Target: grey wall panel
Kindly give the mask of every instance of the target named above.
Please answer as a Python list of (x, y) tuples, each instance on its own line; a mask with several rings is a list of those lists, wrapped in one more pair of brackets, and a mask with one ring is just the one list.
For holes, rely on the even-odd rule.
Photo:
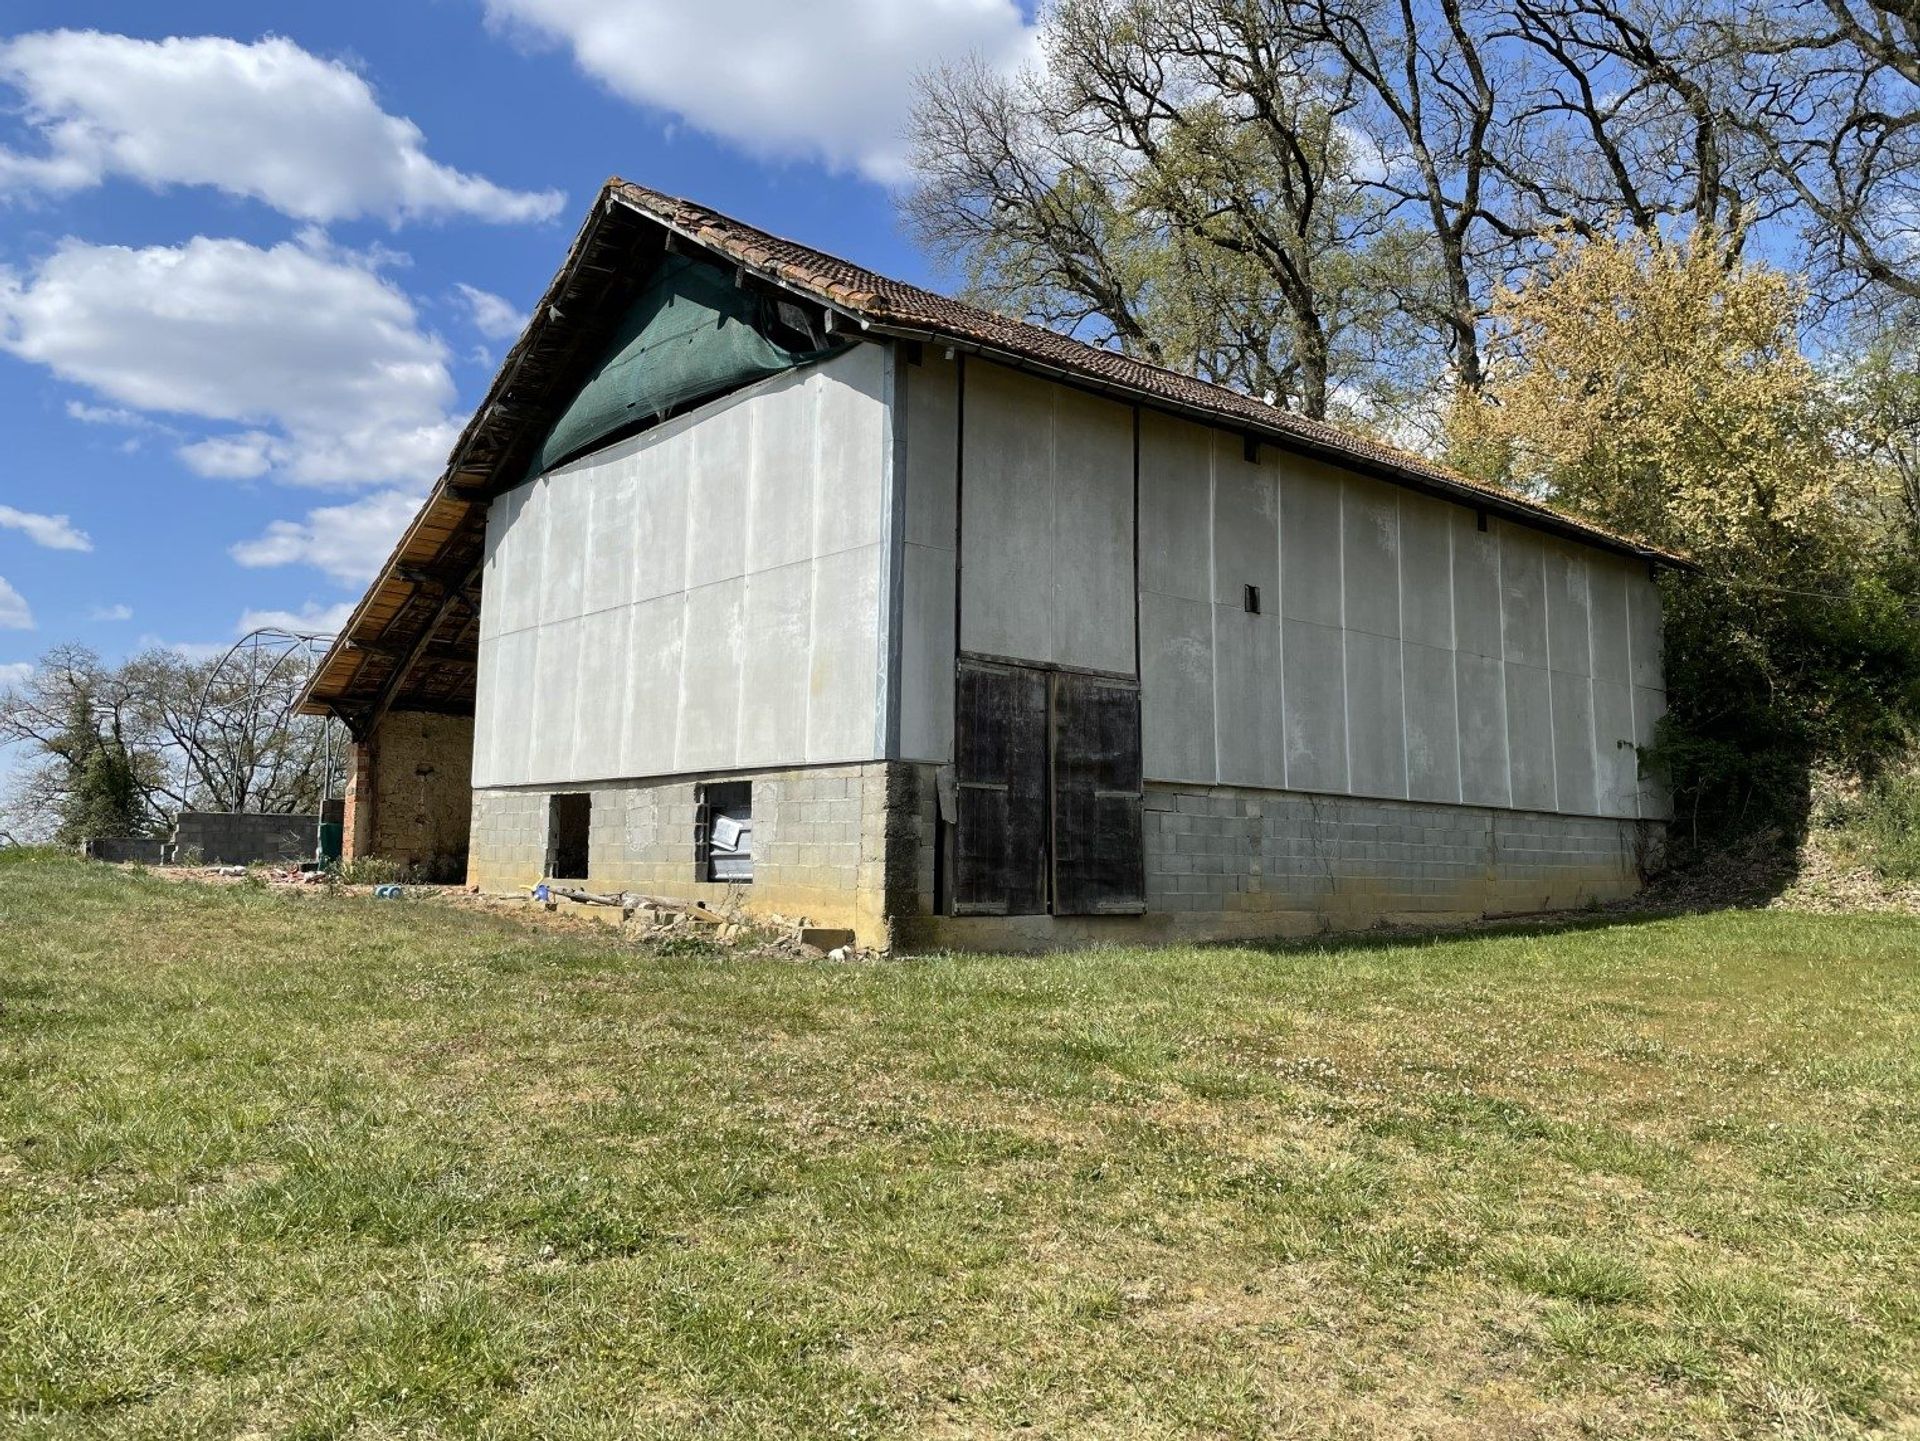
[(1407, 792), (1413, 799), (1455, 802), (1461, 799), (1459, 728), (1454, 653), (1451, 649), (1409, 642), (1404, 646), (1403, 667), (1406, 725)]
[(1593, 680), (1596, 811), (1602, 815), (1631, 816), (1638, 814), (1638, 766), (1634, 733), (1631, 688), (1617, 681), (1597, 678)]
[(728, 767), (737, 762), (745, 613), (746, 578), (742, 577), (688, 590), (685, 600), (686, 618), (675, 747), (671, 757), (648, 773), (658, 773)]
[(875, 692), (879, 629), (882, 607), (875, 547), (864, 547), (818, 558), (813, 563), (812, 653), (806, 714), (806, 762), (821, 763), (875, 758), (878, 711)]
[(1140, 584), (1143, 591), (1201, 601), (1211, 595), (1210, 527), (1198, 522), (1209, 510), (1215, 432), (1196, 424), (1145, 410), (1141, 415), (1139, 496), (1140, 516)]
[[(690, 589), (744, 576), (748, 572), (749, 488), (758, 473), (752, 463), (756, 425), (751, 415), (745, 424), (719, 425), (689, 430), (672, 445), (683, 457), (687, 501), (686, 586)], [(595, 494), (604, 493), (609, 487), (603, 484), (592, 488)]]
[(1213, 783), (1216, 777), (1212, 608), (1209, 602), (1143, 592), (1140, 598), (1142, 666), (1142, 742), (1145, 773), (1151, 778)]
[(1556, 809), (1556, 779), (1550, 673), (1544, 668), (1508, 663), (1505, 668), (1508, 749), (1511, 772), (1511, 804), (1517, 808), (1548, 811)]
[(1249, 614), (1237, 595), (1232, 603), (1214, 607), (1214, 641), (1217, 672), (1214, 683), (1215, 729), (1219, 783), (1281, 789), (1286, 783), (1280, 617), (1271, 613)]
[[(1636, 686), (1633, 691), (1634, 731), (1637, 745), (1642, 748), (1651, 747), (1656, 742), (1658, 723), (1666, 715), (1667, 701), (1664, 691)], [(1639, 781), (1639, 811), (1642, 816), (1652, 818), (1666, 818), (1672, 816), (1671, 798), (1656, 777), (1642, 774)]]
[(545, 529), (540, 591), (540, 617), (544, 623), (577, 618), (584, 610), (584, 577), (589, 511), (584, 501), (584, 488), (547, 476), (534, 483), (541, 493)]
[(944, 763), (952, 758), (955, 653), (954, 598), (957, 579), (952, 548), (907, 544), (904, 550), (903, 623), (900, 748), (903, 759)]
[(908, 544), (952, 550), (955, 544), (955, 501), (958, 477), (958, 364), (928, 346), (921, 364), (901, 364), (896, 389), (905, 431), (905, 539)]
[[(822, 395), (816, 387), (814, 411), (810, 419), (817, 451), (813, 503), (811, 556), (820, 557), (881, 543), (886, 524), (885, 492), (892, 440), (889, 425), (823, 423)], [(839, 403), (869, 417), (884, 416), (888, 402), (887, 368), (893, 360), (889, 346), (859, 346), (847, 359), (859, 358), (864, 364), (843, 366), (837, 377), (847, 393), (836, 398)]]
[(764, 571), (810, 559), (813, 549), (814, 494), (821, 471), (819, 394), (815, 388), (789, 385), (772, 390), (754, 406), (750, 421), (753, 429), (754, 457), (749, 493), (747, 569)]
[(1481, 531), (1474, 513), (1457, 507), (1452, 518), (1454, 642), (1459, 651), (1503, 660), (1499, 535), (1491, 528)]
[(570, 783), (737, 767), (876, 758), (880, 728), (881, 530), (890, 435), (885, 346), (863, 345), (822, 364), (780, 375), (568, 464), (500, 498), (489, 524), (481, 692), (476, 701), (476, 772), (491, 786)]
[(1501, 617), (1504, 658), (1511, 663), (1544, 669), (1548, 666), (1546, 618), (1545, 552), (1543, 535), (1501, 522), (1496, 524), (1500, 548)]
[(1045, 662), (1054, 660), (1052, 610), (1054, 606), (1053, 539), (1054, 522), (1052, 388), (999, 366), (970, 362), (966, 371), (964, 458), (961, 510), (961, 646), (974, 652)]
[(1588, 575), (1592, 653), (1592, 672), (1596, 679), (1621, 684), (1631, 683), (1628, 599), (1630, 576), (1627, 567), (1604, 555), (1596, 554), (1589, 558)]
[(577, 694), (573, 752), (569, 758), (569, 775), (580, 774), (578, 766), (594, 764), (596, 758), (617, 756), (622, 745), (628, 699), (630, 632), (633, 610), (628, 605), (586, 614), (579, 622), (579, 689)]
[(1514, 805), (1507, 732), (1505, 663), (1497, 659), (1463, 650), (1455, 654), (1461, 764), (1461, 799), (1468, 804), (1501, 807)]
[(755, 573), (745, 580), (744, 650), (740, 701), (739, 744), (734, 763), (745, 766), (776, 765), (805, 752), (812, 627), (814, 564), (809, 560)]
[(632, 605), (633, 597), (637, 530), (635, 509), (639, 478), (631, 468), (621, 466), (612, 473), (605, 484), (589, 487), (587, 497), (590, 513), (587, 554), (584, 569), (584, 609), (589, 615)]
[(1282, 558), (1281, 562), (1282, 616), (1328, 627), (1338, 627), (1342, 622), (1341, 549), (1342, 480), (1339, 473), (1317, 464), (1287, 458), (1280, 468)]
[(984, 362), (972, 362), (966, 367), (961, 512), (961, 644), (965, 650), (1015, 659), (1131, 674), (1134, 666), (1133, 415), (1128, 407)]
[(1344, 479), (1342, 537), (1344, 604), (1343, 622), (1348, 630), (1386, 637), (1400, 636), (1398, 491), (1382, 483), (1355, 476)]
[(1133, 417), (1131, 408), (1065, 387), (1049, 386), (1054, 398), (1052, 566), (1053, 591), (1048, 611), (1054, 629), (1049, 659), (1061, 664), (1131, 675), (1135, 671), (1133, 503)]
[(1567, 674), (1589, 677), (1592, 673), (1588, 568), (1585, 555), (1555, 540), (1547, 544), (1545, 576), (1549, 669)]
[(1214, 484), (1212, 512), (1213, 600), (1220, 605), (1244, 609), (1244, 587), (1250, 583), (1261, 588), (1263, 612), (1277, 617), (1280, 612), (1279, 577), (1279, 484), (1277, 467), (1270, 461), (1248, 463), (1238, 439), (1223, 432), (1217, 434), (1212, 466)]
[(675, 755), (679, 722), (679, 700), (687, 616), (686, 598), (681, 593), (639, 602), (631, 610), (626, 685), (627, 698), (621, 749), (612, 773), (617, 776), (645, 776), (660, 764), (659, 757)]
[(1406, 742), (1401, 646), (1397, 639), (1350, 628), (1345, 633), (1345, 676), (1350, 788), (1355, 794), (1404, 798), (1407, 793)]
[(1283, 617), (1284, 714), (1287, 785), (1296, 789), (1336, 791), (1348, 790), (1344, 634), (1339, 628)]
[(1596, 749), (1592, 683), (1588, 675), (1550, 671), (1554, 758), (1556, 782), (1556, 808), (1569, 813), (1594, 814), (1597, 809)]
[(1655, 690), (1664, 690), (1663, 641), (1661, 601), (1657, 586), (1643, 576), (1629, 580), (1629, 641), (1631, 648), (1632, 681), (1635, 686)]
[(1399, 633), (1411, 644), (1450, 649), (1454, 646), (1452, 555), (1452, 526), (1459, 507), (1409, 492), (1399, 495), (1401, 610)]

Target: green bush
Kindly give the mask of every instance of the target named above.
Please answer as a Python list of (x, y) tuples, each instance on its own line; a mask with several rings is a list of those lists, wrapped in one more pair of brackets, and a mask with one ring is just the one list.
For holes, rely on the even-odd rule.
[(1908, 771), (1884, 776), (1868, 787), (1855, 807), (1851, 825), (1860, 838), (1868, 864), (1884, 881), (1905, 882), (1920, 879), (1920, 772)]

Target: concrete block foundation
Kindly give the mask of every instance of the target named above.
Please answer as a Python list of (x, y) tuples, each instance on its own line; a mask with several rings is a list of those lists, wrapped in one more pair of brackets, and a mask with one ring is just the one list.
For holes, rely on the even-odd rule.
[[(1634, 895), (1661, 839), (1659, 823), (1429, 803), (1360, 799), (1248, 788), (1148, 785), (1145, 806), (1147, 913), (1137, 916), (949, 916), (936, 914), (937, 767), (898, 762), (614, 783), (566, 789), (592, 795), (587, 885), (724, 904), (853, 930), (862, 947), (1038, 950), (1065, 945), (1285, 937), (1387, 924), (1442, 923), (1570, 909)], [(470, 881), (489, 891), (525, 887), (547, 877), (549, 799), (556, 791), (515, 789), (474, 792)], [(695, 833), (699, 785), (726, 779), (753, 782), (755, 874), (750, 885), (732, 886), (699, 880)]]

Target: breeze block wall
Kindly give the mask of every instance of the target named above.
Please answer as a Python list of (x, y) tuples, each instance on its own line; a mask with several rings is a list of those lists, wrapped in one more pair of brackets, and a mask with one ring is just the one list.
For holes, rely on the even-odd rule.
[(1196, 787), (1149, 783), (1145, 797), (1146, 914), (1138, 916), (943, 917), (922, 902), (913, 914), (895, 914), (894, 933), (904, 944), (927, 947), (1030, 949), (1088, 943), (1143, 944), (1167, 941), (1277, 938), (1394, 924), (1432, 924), (1563, 910), (1630, 897), (1638, 891), (1665, 828), (1653, 822), (1229, 787)]
[[(576, 883), (589, 888), (738, 906), (750, 915), (780, 915), (853, 930), (862, 946), (890, 946), (892, 919), (931, 906), (933, 853), (930, 773), (924, 768), (887, 762), (786, 770), (737, 772), (535, 789), (486, 789), (473, 792), (468, 881), (486, 891), (521, 890), (547, 877), (549, 804), (553, 794), (591, 794), (588, 876)], [(700, 784), (744, 780), (753, 783), (754, 880), (738, 886), (698, 880), (695, 825)]]

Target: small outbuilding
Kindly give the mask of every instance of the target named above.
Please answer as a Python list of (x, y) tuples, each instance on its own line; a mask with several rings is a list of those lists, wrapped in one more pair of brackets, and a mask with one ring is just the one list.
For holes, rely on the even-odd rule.
[(900, 283), (686, 202), (620, 181), (609, 183), (430, 496), (316, 673), (303, 705), (340, 716), (355, 736), (345, 849), (458, 872), (489, 890), (554, 879), (739, 905), (855, 929), (862, 944), (995, 946), (1266, 934), (1570, 907), (1633, 893), (1669, 808), (1637, 761), (1665, 707), (1657, 568), (1676, 559), (1525, 498), (1239, 394)]

